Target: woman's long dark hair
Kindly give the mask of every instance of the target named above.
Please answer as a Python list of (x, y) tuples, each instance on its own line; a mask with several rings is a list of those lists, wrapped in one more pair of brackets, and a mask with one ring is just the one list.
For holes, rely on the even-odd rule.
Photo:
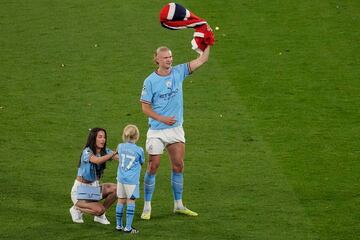
[[(100, 151), (100, 155), (102, 156), (106, 155), (106, 149), (107, 137), (107, 133), (105, 129), (101, 128), (92, 128), (89, 133), (87, 141), (85, 146), (84, 149), (88, 147), (92, 150), (93, 154), (97, 155), (96, 154), (96, 138), (99, 131), (103, 131), (105, 134), (105, 138), (106, 140), (104, 146)], [(100, 179), (103, 174), (104, 170), (106, 167), (106, 162), (103, 163), (99, 165), (91, 163), (92, 164), (94, 165), (96, 172), (97, 177)], [(80, 167), (82, 153), (81, 153), (79, 162), (78, 167)]]

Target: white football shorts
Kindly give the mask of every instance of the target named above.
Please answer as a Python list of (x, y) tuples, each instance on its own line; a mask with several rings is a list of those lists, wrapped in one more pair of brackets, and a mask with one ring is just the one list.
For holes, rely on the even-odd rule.
[(158, 155), (163, 153), (164, 149), (167, 145), (180, 142), (185, 143), (185, 134), (182, 126), (178, 127), (160, 130), (155, 130), (149, 129), (147, 133), (146, 148), (147, 152), (152, 155)]
[(133, 200), (140, 197), (139, 190), (139, 184), (134, 185), (130, 184), (125, 184), (118, 182), (117, 185), (117, 196), (118, 198), (122, 198), (133, 199)]

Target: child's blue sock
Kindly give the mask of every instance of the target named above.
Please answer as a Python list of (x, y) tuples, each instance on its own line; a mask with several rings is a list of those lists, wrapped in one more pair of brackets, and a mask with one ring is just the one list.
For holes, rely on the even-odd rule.
[(123, 210), (124, 206), (123, 204), (117, 203), (116, 208), (116, 220), (117, 226), (121, 227), (123, 226), (122, 224)]
[(129, 203), (127, 204), (126, 215), (126, 228), (127, 230), (131, 230), (132, 228), (132, 224), (134, 216), (135, 208), (135, 203)]

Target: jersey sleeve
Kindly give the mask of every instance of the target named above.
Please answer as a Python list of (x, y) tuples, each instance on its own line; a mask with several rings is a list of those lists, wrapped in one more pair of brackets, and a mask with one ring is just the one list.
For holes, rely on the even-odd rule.
[(184, 66), (185, 64), (185, 71), (184, 69), (185, 73), (185, 77), (189, 76), (191, 74), (190, 65), (189, 63), (185, 63)]
[(88, 147), (84, 149), (82, 153), (81, 160), (84, 162), (90, 162), (90, 158), (93, 154), (93, 153), (90, 148), (88, 148)]
[(113, 152), (114, 151), (108, 148), (106, 148), (106, 154), (112, 154)]
[(140, 101), (145, 102), (151, 103), (152, 101), (153, 95), (152, 86), (150, 81), (148, 77), (147, 79), (145, 79), (143, 87), (141, 94)]
[(117, 152), (118, 152), (120, 158), (120, 155), (122, 151), (122, 144), (120, 144), (122, 143), (118, 144), (117, 148)]
[(185, 64), (180, 64), (175, 67), (178, 72), (178, 73), (181, 77), (182, 81), (185, 80), (186, 77), (190, 75), (190, 72), (189, 63), (183, 63)]
[(143, 165), (145, 161), (144, 152), (143, 148), (140, 147), (139, 149), (140, 151), (140, 164)]

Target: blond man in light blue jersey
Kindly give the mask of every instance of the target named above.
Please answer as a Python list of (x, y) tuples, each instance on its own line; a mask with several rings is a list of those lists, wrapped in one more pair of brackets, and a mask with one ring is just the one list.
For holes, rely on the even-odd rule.
[(149, 161), (144, 180), (145, 203), (141, 218), (147, 220), (151, 219), (151, 201), (155, 186), (155, 176), (160, 163), (160, 157), (166, 147), (169, 154), (172, 166), (171, 182), (174, 199), (174, 212), (191, 216), (198, 216), (196, 212), (192, 211), (184, 206), (182, 201), (183, 183), (183, 173), (185, 149), (185, 136), (183, 128), (183, 91), (182, 84), (186, 77), (195, 71), (209, 59), (210, 47), (207, 47), (204, 52), (195, 59), (188, 63), (172, 66), (173, 61), (171, 49), (164, 47), (159, 47), (154, 54), (154, 60), (158, 66), (157, 70), (152, 73), (145, 79), (140, 99), (143, 113), (148, 116), (149, 129), (147, 133), (146, 150), (149, 155)]

